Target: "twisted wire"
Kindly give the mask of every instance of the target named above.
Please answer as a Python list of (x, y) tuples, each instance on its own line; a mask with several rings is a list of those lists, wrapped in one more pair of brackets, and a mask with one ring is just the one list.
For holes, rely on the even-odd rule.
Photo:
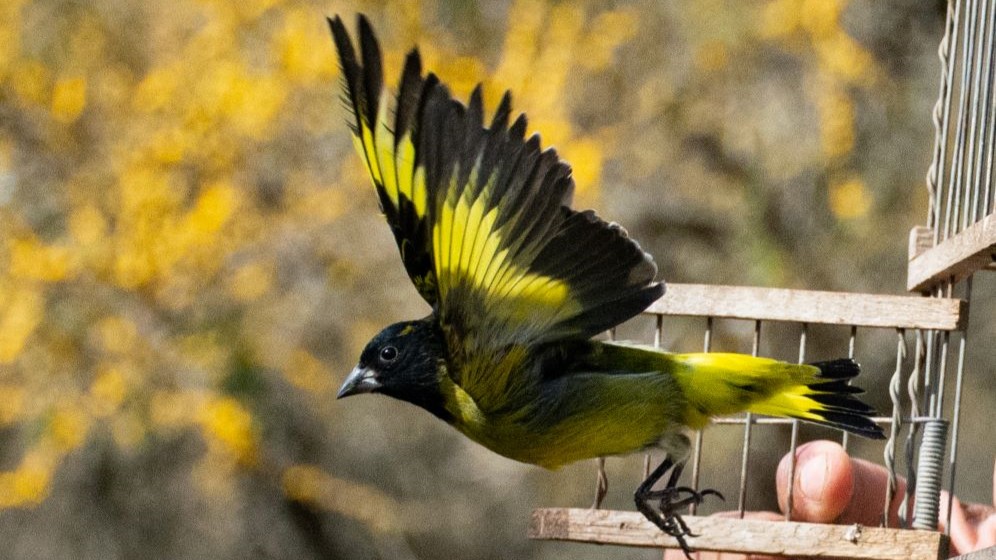
[(895, 459), (897, 438), (902, 425), (901, 379), (902, 373), (902, 366), (905, 360), (906, 354), (905, 334), (904, 329), (897, 329), (898, 338), (897, 347), (896, 367), (890, 382), (889, 393), (892, 404), (892, 422), (889, 436), (884, 449), (884, 462), (889, 474), (885, 498), (885, 502), (882, 525), (888, 526), (890, 508), (897, 486), (898, 478)]
[(955, 0), (948, 0), (945, 30), (938, 47), (938, 57), (940, 61), (941, 73), (938, 97), (932, 112), (932, 119), (935, 129), (935, 143), (933, 156), (926, 178), (929, 199), (928, 216), (928, 226), (934, 230), (934, 245), (938, 242), (942, 192), (937, 188), (943, 175), (946, 156), (948, 123), (949, 122), (954, 65), (950, 64), (952, 47), (957, 40), (957, 24), (958, 14)]

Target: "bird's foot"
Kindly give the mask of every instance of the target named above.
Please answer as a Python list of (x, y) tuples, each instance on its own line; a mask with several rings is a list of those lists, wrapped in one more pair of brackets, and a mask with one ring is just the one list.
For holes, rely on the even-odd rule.
[[(718, 491), (709, 489), (699, 491), (685, 486), (677, 486), (683, 467), (683, 463), (675, 463), (666, 458), (640, 485), (634, 496), (637, 509), (650, 521), (660, 528), (663, 532), (676, 540), (686, 556), (690, 560), (692, 551), (687, 542), (686, 537), (696, 537), (677, 511), (692, 505), (701, 504), (707, 495), (725, 499)], [(670, 471), (665, 487), (660, 490), (653, 490), (654, 484), (662, 478)]]
[(683, 509), (693, 504), (698, 505), (702, 503), (706, 496), (715, 496), (724, 499), (721, 493), (715, 490), (709, 489), (698, 491), (688, 487), (675, 487), (637, 493), (636, 498), (638, 508), (644, 516), (658, 527), (666, 534), (674, 538), (678, 543), (687, 558), (691, 559), (691, 549), (687, 542), (686, 537), (698, 537), (691, 530), (678, 512)]

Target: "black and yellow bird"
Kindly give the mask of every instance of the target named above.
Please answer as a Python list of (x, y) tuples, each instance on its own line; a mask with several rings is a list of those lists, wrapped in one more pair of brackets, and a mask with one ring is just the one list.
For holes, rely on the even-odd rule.
[[(527, 137), (525, 115), (512, 119), (509, 93), (504, 95), (489, 124), (485, 126), (480, 85), (464, 106), (432, 72), (423, 76), (418, 50), (408, 53), (395, 98), (383, 83), (381, 52), (368, 21), (360, 15), (358, 53), (340, 17), (329, 21), (341, 64), (345, 98), (355, 118), (352, 129), (408, 273), (420, 295), (433, 307), (429, 317), (390, 325), (370, 340), (337, 397), (379, 392), (422, 407), (473, 440), (506, 457), (552, 469), (579, 460), (662, 448), (668, 457), (635, 492), (636, 505), (645, 516), (684, 545), (687, 529), (675, 513), (677, 506), (700, 500), (704, 494), (675, 486), (689, 447), (685, 431), (704, 427), (712, 417), (745, 411), (806, 420), (874, 438), (884, 437), (870, 417), (872, 410), (852, 395), (861, 391), (847, 383), (860, 369), (849, 359), (802, 366), (749, 355), (721, 353), (676, 354), (640, 346), (591, 339), (641, 312), (665, 292), (652, 259), (620, 226), (603, 221), (594, 212), (570, 209), (573, 186), (570, 167), (551, 149), (542, 149), (538, 135)], [(651, 489), (670, 469), (671, 475), (664, 491)]]

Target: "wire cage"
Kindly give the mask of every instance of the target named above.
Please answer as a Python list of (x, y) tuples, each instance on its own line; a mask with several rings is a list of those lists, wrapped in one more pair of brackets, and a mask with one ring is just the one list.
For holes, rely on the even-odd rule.
[[(938, 52), (941, 63), (939, 94), (934, 111), (935, 135), (933, 160), (926, 177), (930, 203), (926, 226), (914, 228), (910, 235), (907, 296), (893, 296), (742, 287), (669, 284), (667, 293), (644, 313), (653, 321), (652, 343), (679, 351), (745, 351), (722, 346), (716, 335), (726, 329), (753, 329), (750, 351), (757, 356), (764, 344), (798, 347), (797, 355), (775, 357), (810, 362), (816, 336), (828, 339), (819, 343), (858, 360), (894, 354), (894, 359), (862, 376), (888, 375), (888, 414), (874, 419), (885, 428), (888, 438), (880, 447), (882, 460), (889, 472), (882, 505), (881, 528), (793, 523), (791, 482), (800, 435), (799, 421), (757, 417), (750, 414), (718, 420), (719, 426), (695, 433), (686, 484), (698, 490), (710, 452), (723, 452), (725, 465), (731, 464), (729, 447), (707, 445), (712, 437), (723, 438), (721, 430), (738, 430), (740, 443), (736, 497), (728, 496), (742, 516), (748, 508), (757, 436), (772, 440), (770, 426), (791, 425), (785, 452), (790, 452), (787, 523), (696, 516), (693, 505), (686, 520), (697, 537), (688, 539), (693, 549), (808, 557), (877, 558), (946, 558), (947, 538), (938, 531), (941, 491), (947, 488), (949, 501), (956, 482), (962, 388), (972, 366), (966, 364), (967, 328), (973, 273), (996, 268), (996, 174), (994, 162), (996, 126), (996, 0), (949, 0), (944, 33)], [(539, 509), (534, 512), (529, 534), (533, 538), (653, 547), (677, 547), (677, 542), (635, 513), (598, 510), (605, 487), (605, 472), (599, 463), (595, 509)], [(703, 341), (700, 348), (674, 348), (664, 342), (672, 325), (689, 326), (685, 317), (699, 323)], [(908, 480), (895, 519), (888, 518), (899, 491), (899, 476)], [(765, 339), (769, 331), (783, 339), (777, 343)], [(651, 457), (644, 461), (644, 473), (650, 469)], [(845, 448), (853, 443), (843, 436)]]

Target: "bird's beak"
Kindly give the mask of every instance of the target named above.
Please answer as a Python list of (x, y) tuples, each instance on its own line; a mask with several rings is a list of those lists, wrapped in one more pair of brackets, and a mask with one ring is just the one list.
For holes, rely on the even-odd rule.
[(376, 378), (376, 373), (371, 369), (362, 367), (358, 365), (350, 373), (337, 393), (337, 399), (353, 395), (372, 392), (381, 387), (381, 383)]

